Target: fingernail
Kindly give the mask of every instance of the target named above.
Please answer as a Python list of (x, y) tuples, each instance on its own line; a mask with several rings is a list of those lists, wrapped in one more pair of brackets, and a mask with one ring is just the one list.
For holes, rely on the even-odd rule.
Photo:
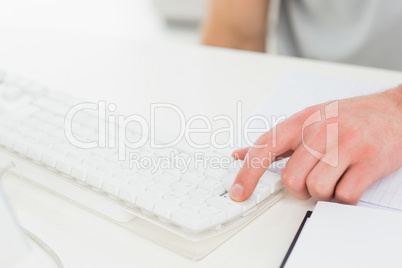
[(238, 152), (236, 149), (234, 152), (233, 150), (232, 157), (236, 160), (238, 160)]
[(235, 200), (236, 200), (240, 199), (243, 194), (243, 188), (240, 184), (236, 184), (231, 188), (230, 193), (230, 197)]

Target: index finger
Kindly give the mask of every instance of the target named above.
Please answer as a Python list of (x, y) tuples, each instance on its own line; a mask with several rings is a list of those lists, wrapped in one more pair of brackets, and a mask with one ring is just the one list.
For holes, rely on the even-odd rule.
[(301, 129), (297, 123), (291, 117), (273, 128), (268, 132), (261, 135), (249, 150), (246, 156), (242, 167), (237, 175), (235, 180), (230, 190), (230, 196), (235, 201), (244, 201), (252, 194), (260, 178), (274, 160), (276, 156), (278, 156), (296, 148), (300, 141), (301, 137)]

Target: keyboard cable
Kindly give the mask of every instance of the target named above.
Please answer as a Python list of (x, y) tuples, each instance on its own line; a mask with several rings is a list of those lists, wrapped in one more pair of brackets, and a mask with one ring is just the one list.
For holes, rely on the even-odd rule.
[[(41, 248), (43, 249), (59, 268), (64, 268), (64, 266), (59, 257), (52, 248), (48, 245), (42, 240), (34, 234), (22, 226), (21, 227), (27, 236), (28, 237)], [(15, 164), (12, 162), (9, 163), (0, 170), (0, 181), (5, 174), (13, 168), (15, 167)]]

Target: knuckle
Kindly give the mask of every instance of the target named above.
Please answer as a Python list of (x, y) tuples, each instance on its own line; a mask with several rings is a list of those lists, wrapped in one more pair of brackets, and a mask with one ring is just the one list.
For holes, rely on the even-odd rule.
[(282, 173), (281, 177), (283, 182), (287, 188), (293, 191), (298, 193), (302, 193), (305, 189), (306, 188), (304, 180), (295, 176), (292, 174), (291, 174), (285, 169)]
[(254, 145), (260, 146), (263, 145), (269, 145), (271, 142), (271, 138), (272, 136), (270, 131), (265, 133), (260, 136), (259, 137), (256, 141)]
[(335, 193), (335, 198), (336, 198), (338, 202), (346, 204), (356, 204), (359, 200), (359, 196), (357, 196), (354, 192), (345, 190), (343, 189), (337, 189)]
[(320, 109), (319, 105), (312, 105), (314, 106), (310, 106), (303, 109), (300, 113), (303, 117), (307, 117), (314, 113), (318, 110)]
[(307, 179), (307, 187), (310, 194), (316, 199), (322, 201), (331, 199), (333, 194), (333, 190), (330, 184), (325, 180), (321, 178), (311, 175), (309, 175)]

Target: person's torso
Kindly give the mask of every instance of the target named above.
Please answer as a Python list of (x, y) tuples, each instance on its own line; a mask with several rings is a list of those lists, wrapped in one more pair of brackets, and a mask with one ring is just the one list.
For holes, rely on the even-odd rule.
[(378, 67), (382, 68), (402, 70), (402, 0), (282, 0), (281, 5), (278, 29), (278, 52), (281, 54), (318, 59)]

